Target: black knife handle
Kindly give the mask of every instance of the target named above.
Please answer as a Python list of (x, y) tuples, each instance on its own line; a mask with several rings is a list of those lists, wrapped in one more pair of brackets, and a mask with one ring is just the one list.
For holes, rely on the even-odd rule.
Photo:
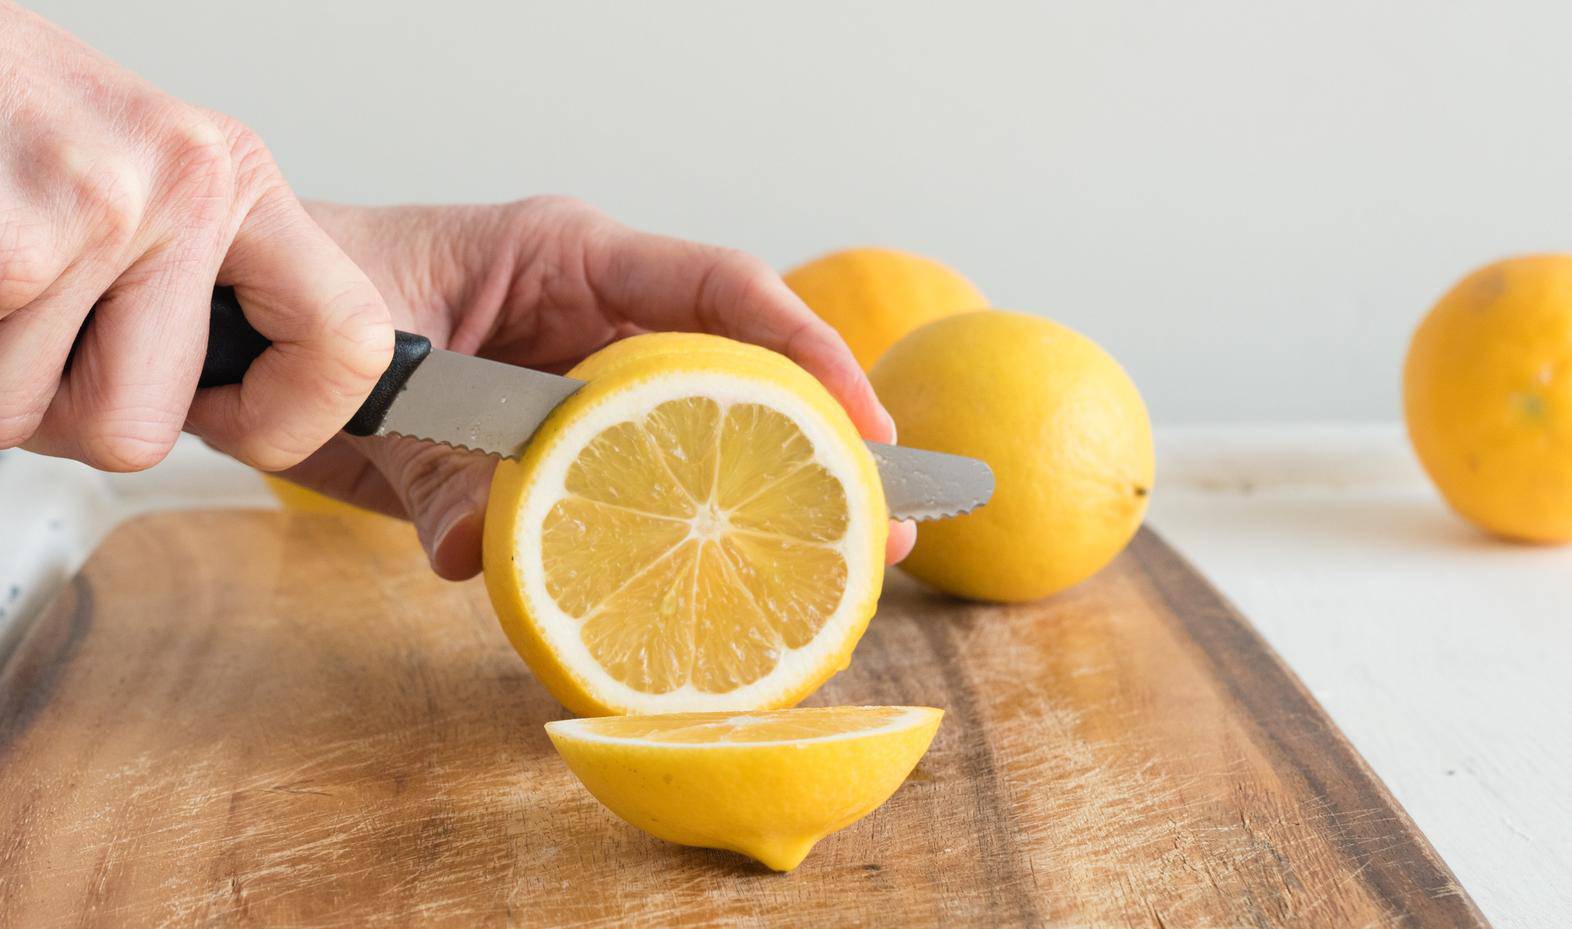
[[(198, 387), (220, 386), (240, 383), (250, 365), (272, 343), (253, 327), (246, 318), (232, 288), (220, 286), (213, 291), (206, 353)], [(427, 337), (396, 330), (393, 358), (365, 401), (342, 430), (356, 436), (371, 436), (379, 428), (396, 396), (432, 348)]]
[(232, 288), (219, 287), (214, 289), (212, 296), (207, 348), (198, 384), (199, 388), (239, 384), (252, 362), (272, 344), (247, 321)]

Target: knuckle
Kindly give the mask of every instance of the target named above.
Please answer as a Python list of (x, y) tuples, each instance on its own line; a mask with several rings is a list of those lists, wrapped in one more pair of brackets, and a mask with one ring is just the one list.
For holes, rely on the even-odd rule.
[(220, 128), (232, 153), (237, 159), (260, 154), (266, 155), (267, 149), (260, 135), (251, 126), (231, 118), (224, 118)]
[(543, 231), (551, 229), (552, 237), (560, 241), (577, 237), (586, 238), (608, 231), (615, 226), (601, 211), (578, 199), (566, 195), (549, 194), (535, 196), (505, 204), (501, 207), (502, 225), (501, 233), (523, 241)]
[(247, 125), (226, 117), (219, 122), (218, 127), (225, 138), (231, 179), (236, 189), (250, 191), (257, 197), (282, 184), (282, 178), (270, 152), (260, 135)]
[(115, 155), (92, 153), (67, 144), (59, 153), (59, 163), (66, 176), (67, 186), (81, 221), (87, 223), (100, 242), (110, 245), (122, 245), (129, 242), (140, 225), (146, 206), (146, 190), (139, 173), (131, 161)]
[(234, 163), (228, 136), (219, 126), (199, 113), (192, 112), (175, 121), (168, 133), (165, 157), (169, 184), (174, 192), (199, 204), (206, 202), (226, 207), (233, 189)]
[(701, 296), (701, 303), (708, 306), (731, 305), (744, 307), (756, 305), (767, 299), (768, 292), (778, 285), (779, 279), (774, 270), (762, 260), (748, 253), (728, 248), (715, 248), (710, 274), (705, 277), (705, 285), (714, 291)]
[(745, 286), (770, 286), (778, 279), (776, 273), (770, 265), (755, 255), (735, 249), (723, 248), (718, 260), (721, 265), (730, 272)]
[(574, 197), (558, 194), (542, 194), (529, 197), (515, 202), (514, 206), (521, 211), (532, 211), (562, 214), (599, 214), (595, 208)]
[(42, 221), (19, 215), (9, 218), (0, 216), (0, 316), (26, 305), (41, 296), (54, 280), (57, 262), (52, 249), (48, 230)]

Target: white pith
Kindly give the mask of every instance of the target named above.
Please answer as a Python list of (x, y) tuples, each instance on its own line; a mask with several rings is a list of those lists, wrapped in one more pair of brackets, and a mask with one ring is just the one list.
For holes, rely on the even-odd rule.
[[(882, 725), (817, 736), (789, 739), (754, 741), (733, 741), (719, 740), (711, 742), (694, 741), (670, 742), (654, 738), (635, 738), (614, 736), (593, 731), (598, 718), (585, 718), (548, 722), (545, 727), (552, 734), (579, 741), (607, 744), (648, 746), (666, 749), (706, 749), (722, 747), (739, 748), (781, 746), (799, 746), (818, 743), (854, 740), (905, 731), (927, 723), (941, 715), (939, 710), (926, 707), (899, 707), (903, 712)], [(736, 714), (733, 718), (738, 724), (775, 715), (797, 712), (790, 709)], [(887, 707), (860, 707), (859, 709), (891, 709)]]
[[(648, 378), (601, 399), (565, 428), (541, 460), (524, 497), (516, 531), (514, 571), (529, 612), (544, 640), (571, 674), (599, 703), (637, 713), (728, 710), (769, 704), (797, 688), (806, 677), (817, 676), (829, 653), (840, 650), (850, 629), (864, 619), (860, 614), (878, 569), (866, 541), (882, 514), (866, 489), (857, 461), (843, 451), (846, 442), (813, 407), (779, 385), (734, 374), (680, 372)], [(643, 417), (664, 402), (689, 397), (707, 397), (725, 408), (736, 403), (759, 403), (789, 417), (813, 447), (813, 459), (839, 481), (846, 494), (849, 521), (841, 540), (830, 545), (846, 561), (847, 581), (840, 602), (814, 638), (801, 649), (781, 648), (781, 659), (773, 670), (753, 683), (726, 693), (704, 693), (690, 683), (658, 695), (629, 687), (606, 673), (581, 640), (580, 628), (593, 612), (578, 620), (562, 612), (547, 591), (541, 555), (542, 527), (553, 505), (566, 495), (566, 474), (586, 444), (606, 428)], [(708, 536), (722, 528), (701, 515), (695, 535)]]

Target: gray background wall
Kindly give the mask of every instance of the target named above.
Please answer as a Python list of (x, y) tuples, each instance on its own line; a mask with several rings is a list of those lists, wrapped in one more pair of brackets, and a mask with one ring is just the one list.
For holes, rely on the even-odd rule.
[(543, 192), (572, 193), (644, 228), (744, 247), (783, 267), (830, 247), (871, 242), (905, 247), (943, 258), (973, 277), (998, 304), (1048, 314), (1097, 338), (1131, 370), (1159, 421), (1393, 419), (1406, 334), (1434, 298), (1472, 265), (1515, 251), (1572, 248), (1572, 6), (1439, 0), (1295, 3), (1122, 0), (1077, 3), (701, 2), (618, 3), (377, 0), (32, 0), (30, 5), (175, 94), (233, 113), (261, 131), (302, 195), (362, 202), (489, 200)]

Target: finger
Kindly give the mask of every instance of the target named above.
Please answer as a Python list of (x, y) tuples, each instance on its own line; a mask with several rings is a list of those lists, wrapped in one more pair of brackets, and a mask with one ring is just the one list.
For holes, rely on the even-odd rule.
[(134, 165), (50, 135), (27, 151), (18, 174), (0, 177), (0, 448), (21, 445), (44, 453), (71, 454), (67, 449), (54, 449), (37, 434), (59, 392), (62, 373), (74, 338), (91, 307), (134, 257), (130, 244), (142, 220), (144, 185)]
[(113, 271), (103, 271), (85, 263), (69, 270), (34, 300), (0, 320), (0, 448), (24, 446), (44, 454), (56, 453), (36, 442), (34, 438), (58, 392), (71, 347), (84, 320), (98, 295), (113, 279)]
[[(845, 408), (863, 437), (872, 441), (894, 443), (896, 433), (893, 419), (880, 402), (864, 372), (841, 337), (826, 323), (815, 316), (804, 323), (788, 340), (782, 352), (818, 378)], [(781, 289), (791, 292), (781, 283)]]
[(406, 511), (394, 490), (383, 475), (349, 436), (339, 435), (299, 464), (277, 474), (295, 484), (364, 509), (399, 518), (407, 518)]
[(917, 531), (915, 523), (909, 520), (898, 521), (892, 520), (889, 525), (886, 548), (886, 565), (893, 565), (899, 562), (909, 555), (915, 544)]
[(104, 154), (64, 145), (53, 159), (74, 207), (71, 226), (84, 236), (84, 261), (106, 262), (116, 254), (126, 256), (109, 286), (99, 286), (94, 309), (80, 334), (72, 360), (36, 438), (51, 450), (106, 470), (125, 471), (147, 468), (164, 458), (177, 440), (195, 391), (205, 349), (211, 291), (232, 230), (233, 169), (226, 138), (211, 123), (195, 119), (173, 129), (171, 156), (146, 173), (122, 154)]
[(496, 461), (489, 457), (460, 452), (444, 446), (398, 437), (375, 437), (352, 440), (388, 481), (413, 524), (434, 571), (444, 579), (464, 580), (480, 572), (482, 564), (482, 529), (487, 498)]
[(122, 270), (135, 256), (130, 247), (144, 217), (146, 186), (140, 170), (127, 160), (76, 141), (69, 130), (36, 139), (10, 167), (18, 172), (10, 178), (0, 177), (0, 298), (0, 319), (39, 299), (70, 268), (89, 262)]
[(783, 353), (818, 378), (843, 406), (863, 436), (876, 441), (893, 441), (894, 425), (844, 341), (800, 300), (770, 267), (745, 253), (632, 231), (621, 232), (586, 242), (586, 271), (592, 291), (606, 304), (604, 309), (636, 325), (655, 330), (699, 330), (754, 343)]
[(38, 300), (67, 269), (71, 252), (57, 246), (50, 224), (41, 217), (20, 204), (10, 190), (0, 191), (6, 202), (0, 203), (0, 320)]
[(280, 470), (296, 465), (331, 439), (354, 414), (390, 361), (394, 335), (386, 305), (370, 281), (307, 215), (293, 195), (281, 187), (266, 197), (246, 216), (218, 274), (220, 282), (234, 286), (249, 323), (274, 343), (251, 364), (242, 383), (203, 391), (193, 401), (187, 425), (217, 447), (262, 470)]
[(221, 255), (219, 223), (192, 219), (176, 237), (135, 261), (101, 297), (80, 336), (72, 362), (38, 432), (37, 442), (54, 453), (76, 458), (102, 470), (133, 471), (148, 468), (165, 458), (179, 436), (195, 391), (204, 356), (211, 293)]

